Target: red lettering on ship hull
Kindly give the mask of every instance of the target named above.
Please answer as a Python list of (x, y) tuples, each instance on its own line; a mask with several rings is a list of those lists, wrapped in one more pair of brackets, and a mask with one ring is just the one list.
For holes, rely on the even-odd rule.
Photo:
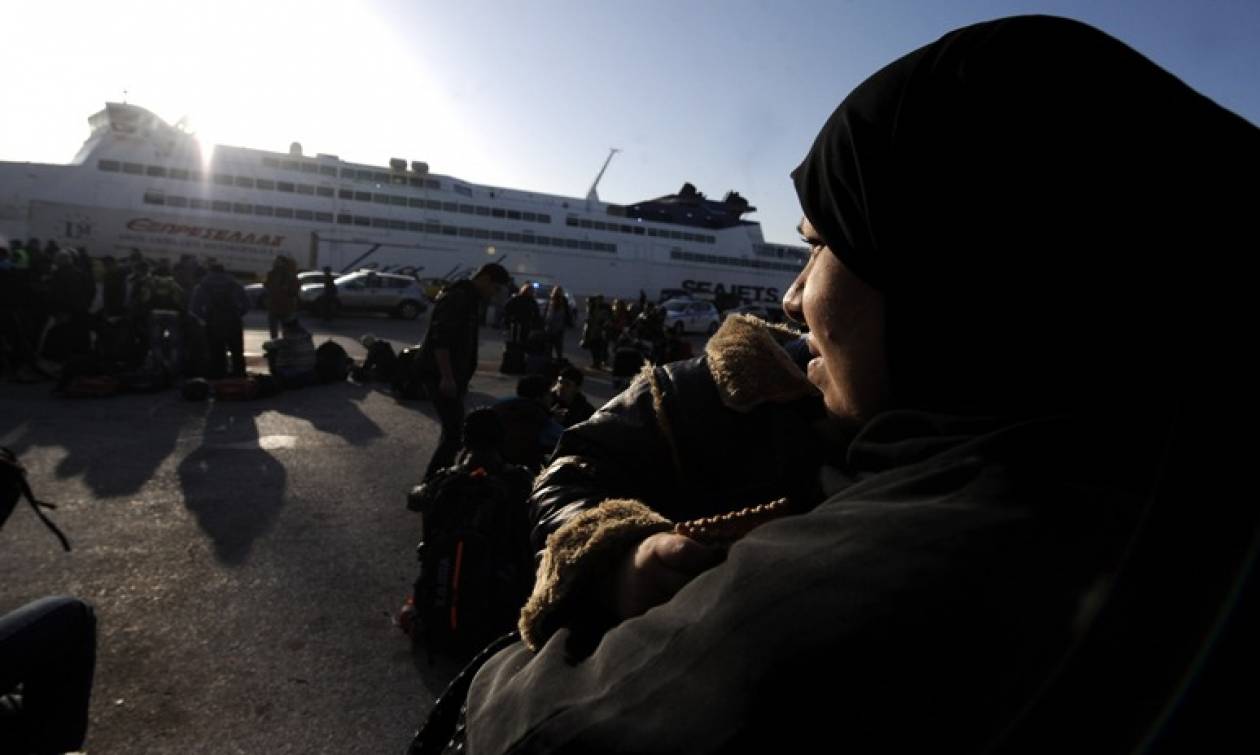
[(273, 236), (269, 234), (260, 235), (227, 229), (167, 223), (146, 218), (133, 218), (127, 222), (126, 227), (132, 231), (162, 234), (174, 236), (185, 236), (223, 242), (266, 247), (278, 247), (282, 245), (286, 237), (282, 235)]

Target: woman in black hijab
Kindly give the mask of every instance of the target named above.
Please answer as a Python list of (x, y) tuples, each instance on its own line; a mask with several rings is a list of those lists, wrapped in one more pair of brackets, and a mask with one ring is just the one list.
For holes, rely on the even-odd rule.
[(891, 64), (858, 87), (834, 112), (794, 177), (805, 215), (801, 228), (814, 250), (785, 299), (785, 310), (811, 327), (809, 377), (848, 436), (843, 464), (821, 471), (825, 498), (814, 510), (763, 524), (730, 548), (724, 562), (692, 579), (672, 599), (608, 631), (588, 659), (571, 658), (562, 627), (534, 653), (517, 644), (493, 657), (472, 682), (466, 715), (470, 752), (1089, 751), (1122, 751), (1195, 734), (1194, 713), (1226, 711), (1229, 698), (1203, 700), (1232, 665), (1201, 662), (1232, 651), (1257, 535), (1257, 507), (1237, 496), (1240, 445), (1223, 441), (1244, 396), (1240, 259), (1257, 245), (1245, 220), (1257, 204), (1258, 132), (1112, 38), (1074, 21), (1024, 16), (963, 28)]

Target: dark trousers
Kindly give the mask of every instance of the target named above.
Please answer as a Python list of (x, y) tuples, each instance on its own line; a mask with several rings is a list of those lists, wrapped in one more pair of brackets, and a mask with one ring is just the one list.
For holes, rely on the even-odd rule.
[(245, 365), (243, 343), (243, 325), (238, 321), (234, 323), (207, 324), (206, 335), (208, 354), (207, 375), (212, 379), (221, 378), (228, 374), (227, 370), (228, 352), (231, 354), (231, 376), (245, 376)]
[(464, 416), (464, 397), (467, 387), (461, 387), (455, 398), (445, 398), (439, 395), (436, 384), (429, 387), (429, 392), (441, 426), (441, 432), (437, 446), (430, 460), (424, 476), (425, 481), (431, 478), (438, 470), (451, 466), (462, 446), (462, 427)]
[(63, 752), (81, 749), (86, 733), (96, 650), (96, 621), (92, 608), (85, 602), (69, 597), (48, 597), (25, 605), (0, 618), (0, 694), (10, 694), (21, 683), (21, 713), (16, 721), (5, 721), (6, 746), (13, 740), (17, 751)]

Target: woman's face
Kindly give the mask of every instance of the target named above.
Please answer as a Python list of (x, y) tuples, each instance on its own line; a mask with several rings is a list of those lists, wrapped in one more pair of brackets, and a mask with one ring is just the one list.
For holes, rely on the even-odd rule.
[(828, 412), (838, 419), (863, 422), (882, 408), (887, 401), (888, 383), (884, 344), (884, 304), (882, 295), (847, 269), (821, 238), (808, 220), (803, 219), (798, 229), (811, 248), (810, 259), (783, 297), (784, 310), (791, 318), (808, 326), (810, 352), (814, 357), (808, 364), (807, 377), (822, 393)]

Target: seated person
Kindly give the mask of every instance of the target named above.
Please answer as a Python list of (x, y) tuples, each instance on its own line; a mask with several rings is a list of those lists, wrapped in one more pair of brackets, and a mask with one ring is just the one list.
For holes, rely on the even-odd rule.
[(563, 369), (551, 390), (551, 414), (563, 427), (567, 428), (586, 420), (594, 413), (595, 409), (581, 391), (584, 375), (580, 369), (572, 365)]
[(505, 433), (503, 452), (505, 460), (536, 470), (541, 469), (542, 462), (554, 449), (564, 428), (549, 414), (549, 384), (546, 378), (540, 375), (528, 375), (518, 380), (515, 397), (501, 400), (492, 407), (503, 422)]
[(283, 323), (281, 330), (281, 338), (264, 342), (263, 347), (271, 374), (277, 377), (286, 388), (300, 387), (316, 383), (316, 351), (310, 334), (295, 317)]
[(373, 334), (365, 334), (360, 339), (360, 343), (368, 350), (363, 364), (354, 373), (355, 379), (361, 382), (376, 381), (389, 382), (393, 381), (398, 358), (389, 342), (377, 339)]
[[(868, 752), (1069, 751), (1085, 740), (1096, 751), (1131, 752), (1176, 729), (1180, 702), (1201, 692), (1194, 682), (1249, 573), (1260, 510), (1237, 502), (1246, 466), (1230, 434), (1252, 389), (1244, 380), (1247, 293), (1242, 257), (1260, 187), (1235, 181), (1260, 167), (1260, 132), (1108, 36), (1077, 22), (1039, 16), (1003, 19), (958, 30), (876, 72), (841, 103), (793, 175), (811, 258), (784, 296), (784, 312), (809, 327), (807, 372), (745, 370), (779, 353), (757, 347), (766, 326), (706, 348), (709, 381), (686, 362), (655, 368), (566, 437), (535, 489), (535, 544), (541, 554), (537, 585), (520, 623), (523, 639), (491, 656), (469, 685), (464, 732), (471, 752), (784, 752), (829, 749)], [(828, 416), (822, 425), (786, 421), (803, 377), (814, 387)], [(740, 432), (739, 418), (721, 408), (764, 420), (760, 436)], [(766, 504), (789, 513), (744, 532), (765, 518)], [(782, 444), (813, 449), (804, 460)]]

